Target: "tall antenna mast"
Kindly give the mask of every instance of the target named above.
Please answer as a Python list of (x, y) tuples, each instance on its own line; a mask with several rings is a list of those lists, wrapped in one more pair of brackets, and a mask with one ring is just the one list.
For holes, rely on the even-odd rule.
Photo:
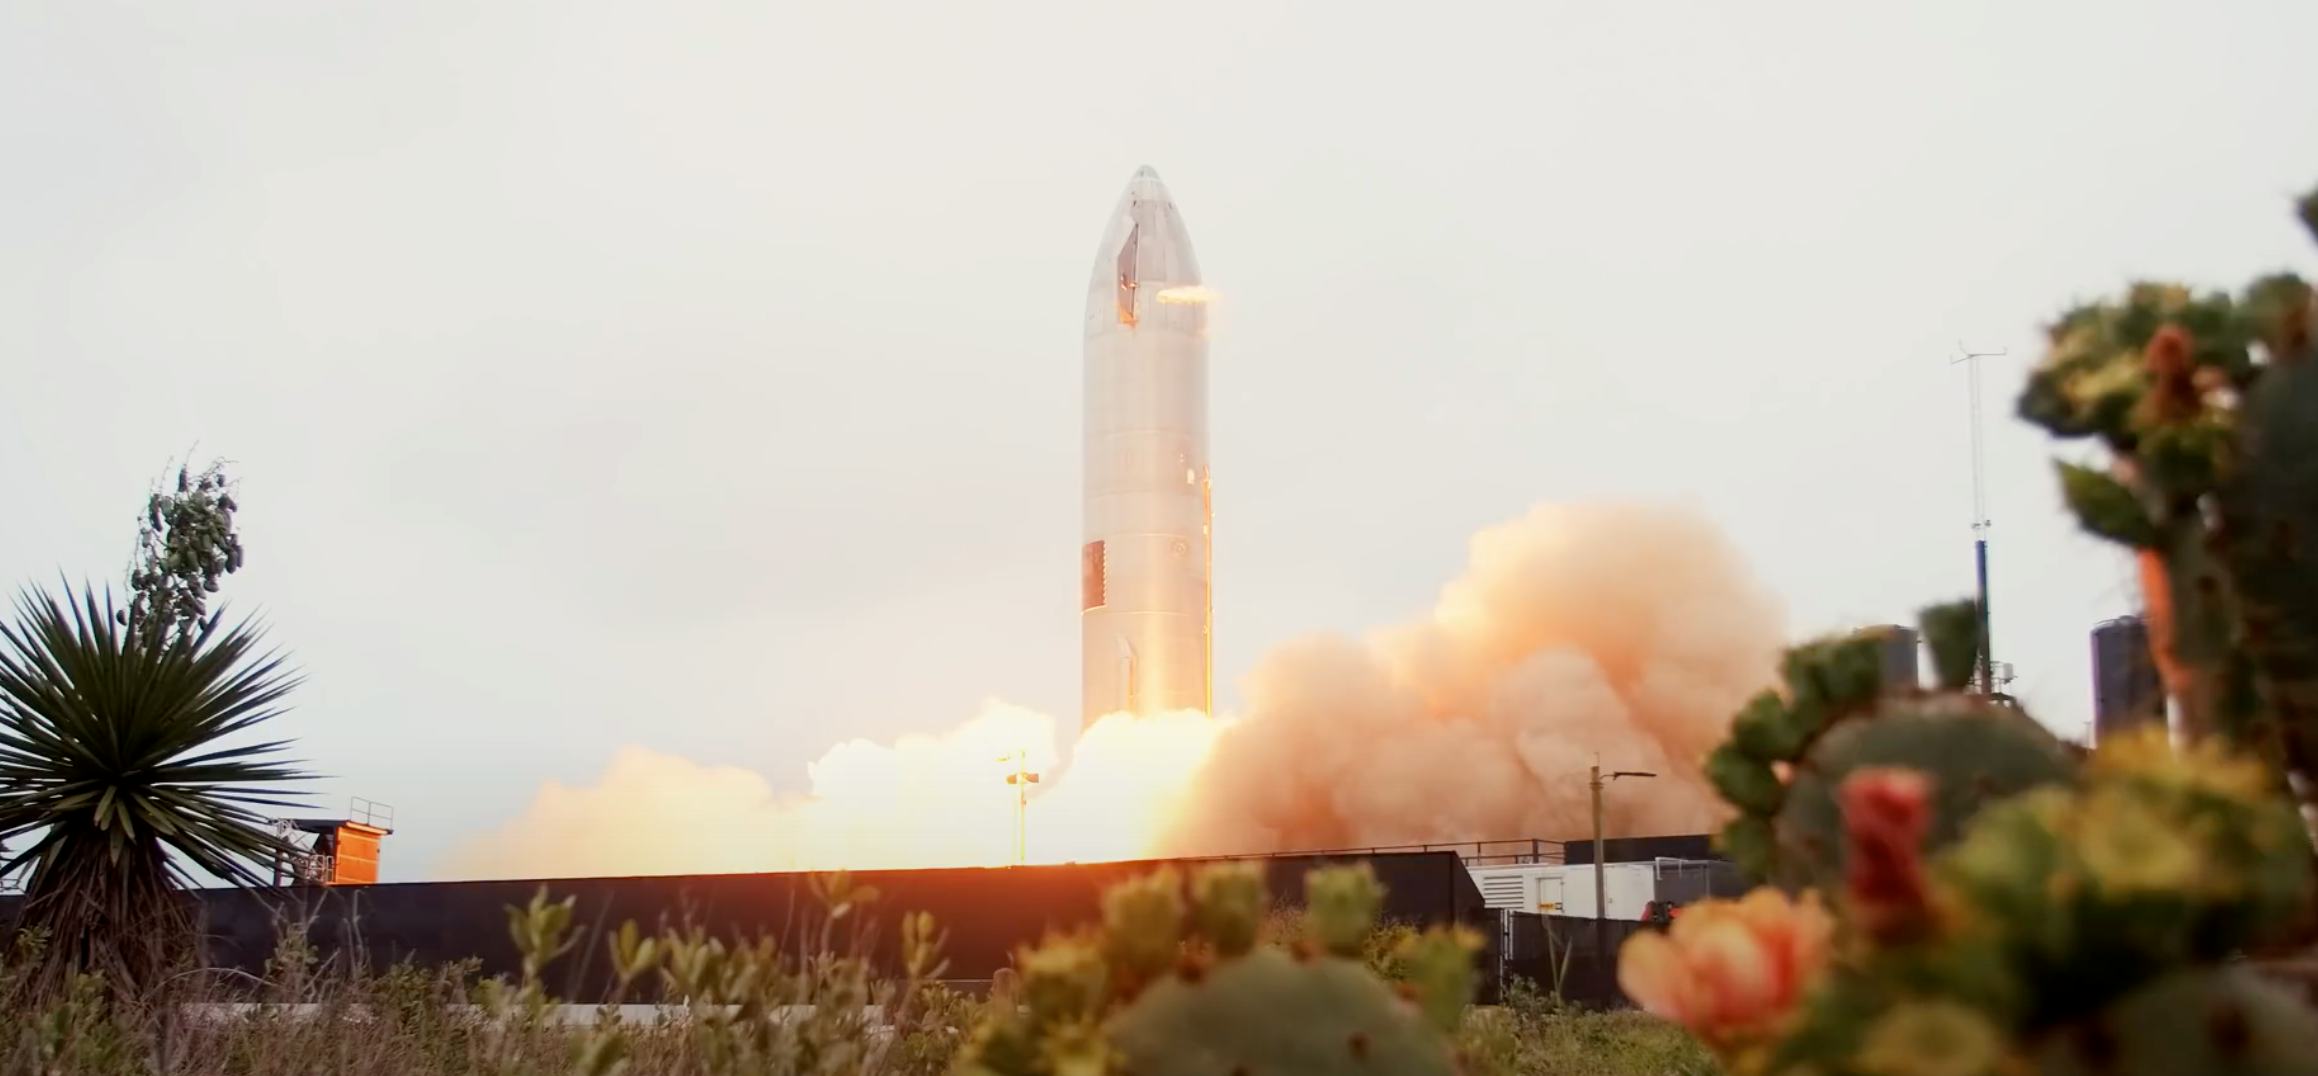
[(1951, 361), (1951, 365), (1964, 364), (1968, 372), (1970, 451), (1973, 496), (1972, 521), (1976, 561), (1978, 629), (1976, 671), (1981, 694), (1992, 697), (1996, 694), (1995, 666), (1992, 658), (1991, 617), (1988, 566), (1988, 537), (1992, 524), (1987, 514), (1985, 495), (1985, 468), (1983, 443), (1980, 358), (2008, 356), (2008, 349), (1976, 353), (1959, 342), (1959, 357)]

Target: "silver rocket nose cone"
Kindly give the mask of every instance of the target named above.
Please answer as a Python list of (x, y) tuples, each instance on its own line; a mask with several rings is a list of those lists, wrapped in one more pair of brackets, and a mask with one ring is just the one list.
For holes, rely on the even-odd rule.
[(1200, 285), (1201, 279), (1187, 228), (1170, 193), (1153, 168), (1145, 164), (1134, 173), (1114, 209), (1097, 252), (1089, 284), (1087, 315), (1091, 322), (1115, 318), (1132, 325), (1138, 321), (1143, 300), (1166, 289)]
[(1143, 165), (1130, 178), (1122, 201), (1144, 203), (1172, 205), (1171, 195), (1155, 169), (1148, 165)]

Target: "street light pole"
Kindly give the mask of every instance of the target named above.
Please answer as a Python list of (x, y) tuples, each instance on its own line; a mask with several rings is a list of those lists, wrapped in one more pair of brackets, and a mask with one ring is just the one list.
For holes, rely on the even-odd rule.
[(1015, 769), (1006, 776), (1006, 782), (1016, 787), (1017, 794), (1015, 861), (1018, 866), (1026, 863), (1026, 832), (1027, 790), (1030, 785), (1039, 783), (1040, 775), (1027, 770), (1026, 750), (1019, 749), (1011, 758), (1003, 756), (999, 760), (1015, 762)]
[(1589, 785), (1591, 796), (1596, 920), (1606, 919), (1606, 887), (1604, 866), (1606, 854), (1604, 829), (1603, 789), (1605, 785), (1598, 758), (1590, 768)]
[(1655, 773), (1640, 771), (1615, 771), (1606, 775), (1602, 772), (1598, 756), (1589, 771), (1593, 829), (1593, 872), (1595, 896), (1595, 951), (1598, 959), (1608, 961), (1605, 923), (1607, 919), (1606, 894), (1606, 842), (1604, 832), (1603, 790), (1606, 783), (1622, 777), (1651, 778)]

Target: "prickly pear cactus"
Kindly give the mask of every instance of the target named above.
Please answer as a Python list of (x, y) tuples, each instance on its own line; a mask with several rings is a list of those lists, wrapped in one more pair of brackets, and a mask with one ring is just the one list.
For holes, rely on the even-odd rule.
[(2231, 574), (2242, 642), (2258, 676), (2259, 692), (2276, 721), (2253, 723), (2279, 738), (2278, 751), (2305, 776), (2318, 776), (2318, 350), (2312, 340), (2318, 305), (2308, 286), (2296, 280), (2271, 284), (2279, 311), (2267, 319), (2272, 360), (2239, 408), (2238, 468), (2220, 503), (2224, 525), (2222, 558)]
[(1826, 734), (1796, 769), (1775, 824), (1777, 880), (1787, 886), (1832, 885), (1846, 869), (1843, 821), (1835, 793), (1849, 775), (1871, 767), (1906, 766), (1932, 776), (1934, 796), (1925, 849), (1935, 850), (1951, 844), (1978, 810), (2002, 798), (2036, 786), (2067, 781), (2071, 772), (2066, 750), (2054, 736), (2017, 711), (1955, 696), (1940, 696), (1891, 704), (1867, 720), (1852, 721)]
[[(1820, 891), (1792, 905), (1697, 905), (1662, 938), (1629, 947), (1619, 975), (1631, 994), (1712, 1044), (1732, 1076), (1890, 1076), (1897, 1073), (2071, 1076), (2116, 1073), (2318, 1074), (2318, 999), (2282, 988), (2308, 968), (2318, 884), (2312, 849), (2318, 804), (2318, 299), (2301, 279), (2279, 274), (2232, 295), (2149, 283), (2062, 316), (2020, 402), (2021, 414), (2060, 436), (2100, 441), (2109, 465), (2061, 467), (2063, 496), (2086, 529), (2131, 547), (2141, 568), (2153, 654), (2181, 725), (2106, 738), (2087, 759), (1996, 701), (1962, 693), (1979, 641), (1978, 611), (1967, 603), (1928, 610), (1923, 622), (1946, 692), (1881, 694), (1863, 682), (1873, 664), (1862, 640), (1824, 642), (1791, 653), (1783, 690), (1750, 703), (1705, 771), (1741, 815), (1723, 835), (1732, 859), (1783, 882)], [(1823, 896), (1836, 911), (1831, 946), (1791, 943), (1829, 936), (1809, 912)], [(2318, 235), (2318, 191), (2300, 209)], [(1799, 967), (1800, 989), (1768, 989)]]
[[(2160, 729), (2105, 743), (2075, 783), (2045, 785), (1977, 812), (1954, 843), (1930, 857), (1886, 845), (1880, 866), (1871, 856), (1835, 890), (1848, 937), (1825, 976), (1763, 1050), (1733, 1057), (1732, 1073), (1838, 1076), (1899, 1072), (2018, 1073), (2318, 1073), (2318, 1014), (2234, 958), (2286, 930), (2312, 897), (2313, 880), (2299, 819), (2272, 790), (2264, 763), (2207, 741), (2177, 752)], [(1846, 795), (1848, 840), (1871, 853), (1892, 830), (1856, 812), (1881, 800), (1929, 795), (1922, 773), (1888, 768), (1859, 778), (1883, 796)], [(1902, 816), (1929, 812), (1929, 798), (1899, 805)], [(1878, 931), (1878, 919), (1908, 928)]]
[(1985, 812), (1936, 867), (1946, 887), (2014, 943), (2016, 973), (2033, 983), (2031, 1018), (2067, 1015), (2055, 1006), (2101, 1004), (2120, 990), (2178, 967), (2221, 960), (2259, 945), (2289, 926), (2311, 899), (2313, 878), (2308, 841), (2294, 812), (2274, 794), (2266, 765), (2207, 740), (2176, 750), (2159, 729), (2107, 743), (2089, 764), (2081, 788), (2043, 788)]
[(2196, 1072), (2202, 1076), (2300, 1076), (2318, 1073), (2318, 1028), (2297, 998), (2243, 969), (2212, 969), (2175, 974), (2134, 993), (2094, 1017), (2050, 1035), (2039, 1055), (2039, 1071), (2046, 1076), (2169, 1076)]
[[(2107, 468), (2061, 465), (2064, 497), (2087, 530), (2133, 548), (2140, 562), (2154, 657), (2189, 734), (2226, 734), (2305, 778), (2305, 804), (2318, 805), (2310, 778), (2318, 778), (2318, 343), (2318, 299), (2308, 283), (2290, 273), (2257, 279), (2240, 293), (2195, 293), (2178, 285), (2138, 284), (2117, 300), (2080, 306), (2049, 329), (2050, 347), (2019, 398), (2020, 414), (2062, 438), (2096, 437), (2110, 450)], [(2303, 222), (2318, 238), (2318, 191), (2300, 205)]]
[(1125, 1071), (1142, 1076), (1210, 1076), (1217, 1073), (1448, 1073), (1456, 1070), (1441, 1031), (1358, 962), (1331, 955), (1297, 957), (1276, 949), (1263, 949), (1190, 976), (1177, 975), (1158, 982), (1106, 1024)]
[[(1722, 833), (1723, 851), (1744, 869), (1791, 889), (1834, 886), (1844, 876), (1845, 847), (1836, 791), (1850, 774), (1869, 767), (1906, 766), (1929, 774), (1937, 791), (1926, 847), (1938, 848), (1954, 840), (1967, 820), (1986, 803), (2033, 787), (2067, 780), (2073, 767), (2065, 745), (2017, 710), (1960, 694), (1924, 694), (1907, 686), (1887, 692), (1881, 682), (1881, 637), (1871, 632), (1791, 650), (1784, 665), (1785, 693), (1766, 692), (1750, 702), (1734, 720), (1731, 740), (1707, 758), (1706, 773), (1719, 792), (1742, 813)], [(1931, 622), (1951, 611), (1949, 606), (1927, 611), (1926, 635), (1934, 639), (1935, 663), (1954, 664), (1947, 625)]]
[(1453, 1073), (1458, 1070), (1449, 1036), (1474, 988), (1471, 937), (1438, 931), (1412, 941), (1400, 955), (1411, 976), (1397, 988), (1377, 978), (1357, 957), (1376, 922), (1383, 891), (1365, 865), (1314, 870), (1307, 878), (1306, 936), (1291, 951), (1254, 945), (1268, 901), (1259, 869), (1244, 863), (1205, 868), (1192, 878), (1188, 905), (1181, 878), (1171, 869), (1116, 886), (1106, 894), (1104, 926), (1085, 936), (1054, 939), (1022, 956), (1020, 1003), (993, 1012), (973, 1034), (956, 1067), (961, 1074), (1038, 1074), (1167, 1076), (1204, 1074)]
[(1332, 956), (1349, 958), (1359, 956), (1366, 937), (1376, 928), (1385, 891), (1364, 863), (1355, 867), (1315, 870), (1307, 876), (1305, 927), (1307, 940)]

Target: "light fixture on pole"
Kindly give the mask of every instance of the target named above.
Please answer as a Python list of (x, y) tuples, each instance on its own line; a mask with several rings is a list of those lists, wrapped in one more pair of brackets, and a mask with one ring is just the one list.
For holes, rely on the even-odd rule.
[(1006, 775), (1006, 782), (1016, 788), (1015, 863), (1020, 865), (1026, 862), (1026, 829), (1027, 793), (1029, 786), (1040, 782), (1040, 775), (1027, 769), (1026, 750), (1019, 749), (1011, 756), (1001, 756), (998, 761), (1015, 763), (1015, 769)]

